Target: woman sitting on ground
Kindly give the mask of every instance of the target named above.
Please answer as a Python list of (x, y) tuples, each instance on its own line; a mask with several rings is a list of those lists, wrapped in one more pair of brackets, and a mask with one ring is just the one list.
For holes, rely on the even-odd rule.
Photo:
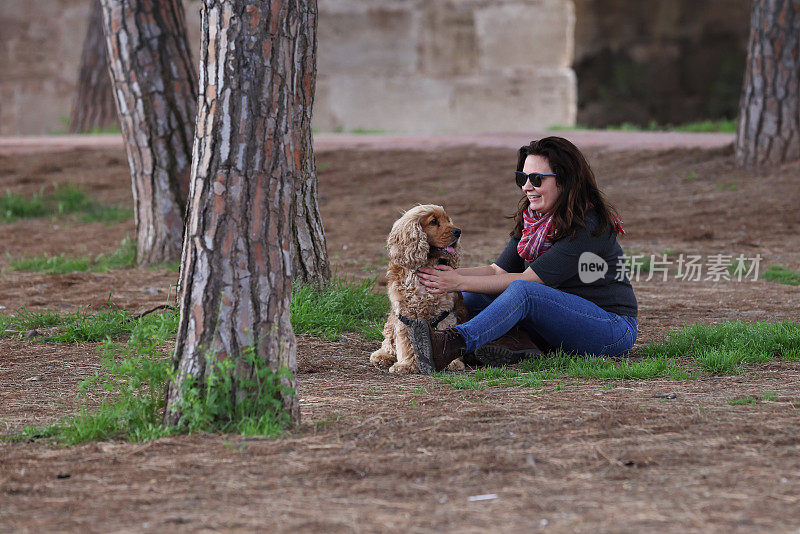
[(446, 265), (419, 269), (420, 281), (433, 293), (462, 291), (470, 316), (469, 321), (443, 331), (433, 330), (423, 318), (414, 321), (411, 330), (420, 370), (427, 373), (443, 369), (455, 358), (471, 352), (483, 363), (492, 365), (512, 363), (539, 352), (532, 343), (529, 349), (512, 350), (500, 343), (490, 343), (516, 328), (528, 334), (538, 348), (549, 350), (560, 349), (575, 354), (620, 355), (632, 348), (637, 334), (637, 302), (624, 268), (624, 254), (615, 236), (622, 231), (621, 222), (598, 188), (594, 175), (584, 156), (571, 142), (559, 137), (547, 137), (520, 148), (515, 181), (525, 195), (520, 202), (511, 239), (495, 262), (488, 266), (452, 269)]

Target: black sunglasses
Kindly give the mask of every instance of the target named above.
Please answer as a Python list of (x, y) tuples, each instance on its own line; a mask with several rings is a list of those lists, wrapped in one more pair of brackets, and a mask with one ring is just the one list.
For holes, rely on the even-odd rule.
[(521, 189), (529, 178), (533, 187), (540, 187), (542, 183), (543, 178), (548, 177), (556, 177), (556, 174), (542, 174), (534, 172), (535, 173), (525, 174), (524, 172), (516, 171), (515, 176), (516, 183)]

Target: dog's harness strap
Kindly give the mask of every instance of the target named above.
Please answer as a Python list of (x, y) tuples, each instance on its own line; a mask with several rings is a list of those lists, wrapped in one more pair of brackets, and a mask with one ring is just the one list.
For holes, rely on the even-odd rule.
[[(431, 328), (435, 328), (451, 313), (455, 310), (451, 310), (449, 311), (444, 311), (436, 318), (430, 322)], [(398, 314), (398, 317), (405, 325), (410, 327), (413, 321), (407, 317), (400, 314)]]

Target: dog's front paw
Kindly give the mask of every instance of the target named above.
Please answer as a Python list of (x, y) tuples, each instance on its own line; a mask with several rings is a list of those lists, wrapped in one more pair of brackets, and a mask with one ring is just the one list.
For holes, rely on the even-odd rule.
[(446, 368), (447, 371), (461, 371), (465, 369), (465, 365), (461, 358), (452, 361)]
[(389, 370), (390, 373), (399, 374), (408, 374), (417, 373), (418, 369), (415, 363), (411, 362), (404, 362), (402, 363), (398, 362), (391, 366)]
[(390, 354), (382, 348), (372, 353), (370, 357), (370, 362), (375, 365), (379, 367), (386, 368), (390, 366), (396, 362), (396, 357)]

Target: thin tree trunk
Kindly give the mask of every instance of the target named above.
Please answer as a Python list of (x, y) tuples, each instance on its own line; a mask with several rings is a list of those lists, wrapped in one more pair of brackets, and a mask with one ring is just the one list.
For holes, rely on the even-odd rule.
[(751, 18), (751, 27), (746, 72), (740, 104), (740, 111), (735, 146), (735, 160), (739, 166), (755, 166), (780, 163), (800, 159), (800, 0), (754, 0)]
[[(314, 167), (311, 139), (311, 109), (315, 80), (316, 1), (205, 0), (202, 15), (203, 38), (197, 137), (194, 148), (192, 189), (181, 271), (180, 318), (174, 360), (176, 375), (168, 390), (165, 423), (173, 425), (181, 421), (181, 391), (188, 376), (205, 380), (212, 370), (210, 359), (235, 358), (232, 380), (238, 385), (254, 375), (254, 368), (241, 355), (250, 346), (258, 361), (274, 370), (288, 369), (293, 377), (283, 379), (293, 392), (296, 366), (296, 344), (290, 321), (293, 219), (298, 212), (296, 205), (301, 182), (313, 181)], [(296, 422), (300, 418), (296, 395), (282, 391), (280, 401)], [(254, 393), (243, 388), (236, 393), (238, 399)], [(315, 203), (313, 187), (305, 190)]]
[(117, 116), (108, 68), (106, 45), (103, 28), (102, 8), (99, 0), (93, 0), (84, 41), (75, 95), (68, 128), (70, 133), (83, 133), (110, 128), (117, 125)]
[(186, 34), (184, 12), (180, 0), (102, 0), (108, 55), (115, 99), (130, 166), (137, 233), (137, 264), (149, 265), (180, 260), (185, 200), (188, 193), (196, 103), (196, 76), (189, 52)]

